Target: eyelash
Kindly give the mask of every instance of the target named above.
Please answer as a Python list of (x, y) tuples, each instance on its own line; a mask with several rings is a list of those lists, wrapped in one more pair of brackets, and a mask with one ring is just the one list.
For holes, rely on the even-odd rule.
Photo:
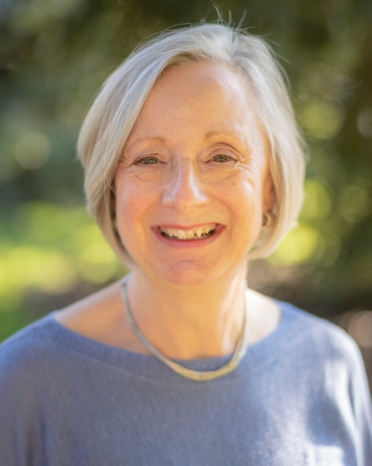
[[(216, 154), (218, 155), (214, 155), (211, 160), (213, 161), (217, 161), (215, 159), (217, 158), (226, 159), (222, 162), (228, 162), (237, 160), (233, 157), (233, 156), (225, 154)], [(217, 162), (220, 163), (220, 162), (221, 161)]]
[[(145, 156), (147, 157), (143, 157), (135, 161), (134, 164), (137, 165), (143, 164), (144, 165), (152, 165), (160, 162), (158, 158), (154, 156)], [(157, 161), (155, 163), (151, 162), (152, 163), (146, 163), (146, 161), (150, 160), (153, 159)]]
[[(144, 156), (146, 157), (142, 157), (134, 162), (134, 165), (154, 165), (162, 162), (158, 157), (154, 156)], [(224, 163), (232, 162), (236, 161), (236, 158), (231, 155), (225, 154), (217, 154), (212, 156), (210, 160), (211, 162)], [(153, 160), (153, 163), (148, 161)], [(216, 160), (218, 158), (221, 160)]]

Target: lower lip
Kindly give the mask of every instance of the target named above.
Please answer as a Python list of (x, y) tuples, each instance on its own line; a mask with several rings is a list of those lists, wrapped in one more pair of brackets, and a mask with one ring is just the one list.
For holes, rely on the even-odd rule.
[(217, 239), (222, 233), (224, 229), (224, 226), (219, 224), (216, 227), (213, 235), (205, 238), (199, 239), (181, 240), (170, 238), (163, 236), (158, 228), (153, 228), (155, 235), (164, 243), (172, 247), (179, 248), (189, 248), (202, 247), (211, 243)]

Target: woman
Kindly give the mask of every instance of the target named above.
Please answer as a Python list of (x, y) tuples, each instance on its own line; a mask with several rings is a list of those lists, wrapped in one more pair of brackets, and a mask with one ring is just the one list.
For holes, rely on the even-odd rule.
[(302, 145), (281, 74), (263, 40), (221, 24), (204, 24), (166, 32), (138, 48), (107, 80), (84, 121), (77, 148), (85, 170), (85, 185), (88, 207), (120, 259), (132, 269), (124, 280), (60, 311), (55, 311), (14, 335), (0, 347), (0, 463), (6, 465), (106, 465), (273, 465), (372, 465), (372, 429), (370, 401), (363, 364), (356, 346), (343, 331), (286, 303), (276, 301), (246, 288), (247, 260), (270, 253), (296, 220), (301, 205), (304, 164)]

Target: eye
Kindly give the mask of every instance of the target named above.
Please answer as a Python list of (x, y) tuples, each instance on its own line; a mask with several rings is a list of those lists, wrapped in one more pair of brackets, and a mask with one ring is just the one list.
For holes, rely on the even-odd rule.
[(236, 160), (232, 157), (232, 156), (224, 154), (219, 154), (214, 156), (213, 155), (212, 161), (220, 163), (228, 162)]
[(135, 162), (135, 165), (147, 165), (160, 163), (159, 159), (153, 156), (148, 156), (140, 159)]

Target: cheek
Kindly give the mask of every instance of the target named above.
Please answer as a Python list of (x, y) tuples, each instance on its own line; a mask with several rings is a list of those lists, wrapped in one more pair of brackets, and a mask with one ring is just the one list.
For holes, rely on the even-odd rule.
[(260, 227), (262, 216), (262, 200), (261, 191), (253, 186), (248, 184), (239, 194), (239, 201), (240, 201), (238, 206), (240, 214), (247, 227), (253, 233)]
[(236, 219), (240, 226), (241, 227), (237, 229), (240, 240), (244, 246), (250, 249), (257, 240), (261, 232), (262, 220), (262, 191), (260, 185), (253, 185), (247, 182), (239, 193), (238, 201), (240, 201), (237, 205), (237, 210), (239, 218)]
[[(240, 216), (247, 217), (247, 213), (250, 220), (256, 216), (260, 217), (262, 213), (263, 203), (263, 187), (261, 177), (259, 173), (246, 172), (246, 170), (242, 170), (239, 174), (220, 187), (219, 191), (221, 200), (224, 200), (229, 203), (231, 208)], [(221, 192), (223, 196), (221, 199)]]
[(251, 249), (259, 237), (261, 232), (263, 209), (263, 202), (262, 183), (253, 183), (247, 182), (242, 184), (241, 183), (241, 188), (235, 197), (236, 226), (240, 227), (235, 229), (237, 235), (236, 239), (246, 248)]
[(128, 231), (139, 230), (140, 228), (141, 220), (148, 206), (149, 196), (144, 193), (130, 180), (118, 177), (115, 181), (116, 195), (116, 215), (119, 232), (124, 234)]

